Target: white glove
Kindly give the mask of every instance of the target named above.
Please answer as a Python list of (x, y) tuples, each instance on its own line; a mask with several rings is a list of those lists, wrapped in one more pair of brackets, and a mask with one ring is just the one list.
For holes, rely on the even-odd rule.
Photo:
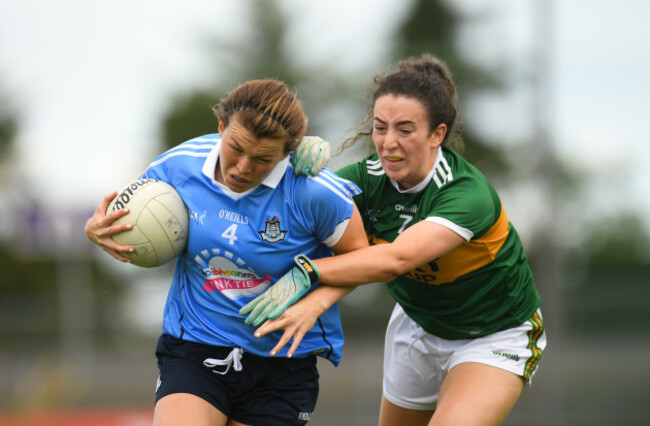
[(317, 136), (305, 136), (298, 147), (292, 155), (292, 163), (294, 167), (294, 171), (297, 176), (316, 176), (327, 163), (330, 158), (330, 144)]
[(294, 257), (296, 265), (263, 293), (241, 308), (239, 312), (240, 315), (248, 315), (245, 322), (248, 325), (258, 326), (268, 319), (274, 319), (278, 317), (291, 305), (300, 299), (311, 287), (314, 282), (318, 280), (319, 276), (319, 272), (316, 267), (306, 255), (301, 254)]

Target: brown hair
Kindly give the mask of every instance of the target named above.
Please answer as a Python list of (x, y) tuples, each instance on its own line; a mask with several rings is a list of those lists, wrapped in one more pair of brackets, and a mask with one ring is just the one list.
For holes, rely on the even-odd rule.
[(225, 95), (227, 96), (212, 108), (215, 116), (223, 122), (224, 127), (228, 126), (230, 119), (234, 117), (258, 138), (286, 139), (285, 152), (289, 152), (297, 148), (306, 132), (308, 120), (302, 106), (295, 93), (289, 90), (288, 86), (283, 82), (271, 79), (252, 80), (238, 86)]
[(458, 116), (458, 97), (456, 87), (452, 79), (451, 74), (445, 62), (429, 54), (424, 54), (418, 58), (410, 58), (399, 61), (394, 67), (385, 74), (374, 76), (370, 90), (370, 111), (365, 120), (361, 123), (362, 129), (354, 136), (345, 141), (339, 150), (339, 152), (355, 143), (360, 138), (372, 135), (372, 110), (377, 99), (385, 95), (403, 96), (415, 99), (423, 105), (428, 119), (429, 130), (433, 131), (441, 124), (445, 124), (448, 129), (442, 144), (453, 144), (458, 149), (462, 149), (462, 140), (452, 135)]

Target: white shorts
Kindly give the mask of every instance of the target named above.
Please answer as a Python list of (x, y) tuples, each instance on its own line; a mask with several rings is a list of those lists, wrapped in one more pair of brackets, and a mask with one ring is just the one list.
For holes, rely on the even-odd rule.
[(534, 374), (546, 344), (546, 337), (539, 308), (530, 320), (517, 327), (475, 339), (457, 340), (448, 340), (440, 338), (426, 332), (406, 314), (400, 305), (396, 304), (387, 328), (385, 341), (384, 364), (383, 393), (388, 400), (399, 407), (416, 410), (435, 410), (442, 381), (451, 368), (465, 362), (476, 362), (500, 368), (521, 376), (529, 382)]

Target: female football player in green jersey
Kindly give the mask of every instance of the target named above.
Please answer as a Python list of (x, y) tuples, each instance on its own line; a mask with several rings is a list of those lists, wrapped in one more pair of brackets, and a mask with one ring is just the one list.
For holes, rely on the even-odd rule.
[[(383, 392), (379, 425), (497, 425), (506, 418), (535, 371), (546, 344), (538, 294), (519, 238), (496, 192), (484, 175), (448, 146), (457, 116), (457, 92), (446, 65), (431, 54), (399, 62), (388, 74), (375, 77), (368, 127), (351, 139), (352, 143), (366, 135), (371, 137), (377, 153), (338, 171), (339, 175), (354, 182), (363, 192), (354, 197), (372, 245), (367, 248), (325, 259), (314, 260), (322, 283), (345, 286), (384, 281), (397, 303), (386, 331)], [(294, 337), (288, 356), (298, 347), (302, 334), (311, 327), (322, 307), (313, 299), (300, 301), (281, 314), (286, 305), (277, 299), (277, 288), (275, 298), (261, 296), (239, 312), (249, 315), (248, 322), (260, 323), (267, 318), (273, 319), (255, 331), (257, 337), (284, 328), (284, 335), (273, 351), (277, 352)]]

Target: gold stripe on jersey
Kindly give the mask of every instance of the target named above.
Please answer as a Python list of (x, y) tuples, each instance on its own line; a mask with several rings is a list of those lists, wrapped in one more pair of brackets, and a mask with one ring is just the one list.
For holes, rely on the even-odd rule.
[[(481, 237), (464, 243), (445, 255), (404, 274), (404, 276), (427, 284), (440, 285), (452, 282), (460, 277), (480, 268), (494, 261), (497, 254), (507, 239), (509, 232), (509, 222), (502, 204), (501, 213), (494, 225)], [(373, 237), (373, 243), (386, 243), (386, 241)]]

